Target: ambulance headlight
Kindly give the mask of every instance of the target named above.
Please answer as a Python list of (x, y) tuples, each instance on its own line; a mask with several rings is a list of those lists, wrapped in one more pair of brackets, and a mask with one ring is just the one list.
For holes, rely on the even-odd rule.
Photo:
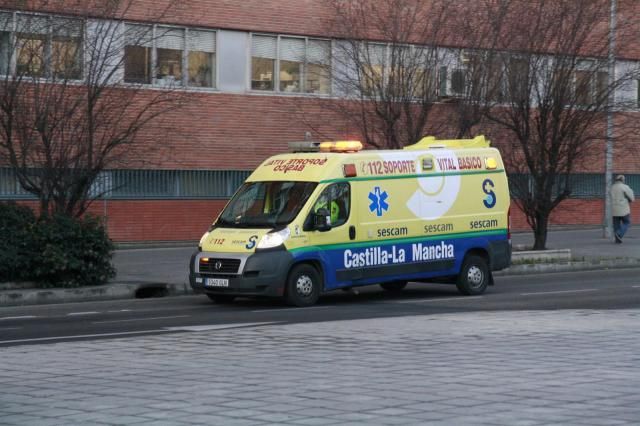
[(290, 236), (290, 232), (289, 228), (281, 229), (283, 230), (268, 233), (263, 236), (258, 244), (256, 248), (259, 249), (264, 249), (273, 248), (282, 245)]

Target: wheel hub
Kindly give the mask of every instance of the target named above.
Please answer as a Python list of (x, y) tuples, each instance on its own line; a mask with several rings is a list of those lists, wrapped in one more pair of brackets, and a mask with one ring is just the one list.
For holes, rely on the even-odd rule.
[(313, 288), (313, 283), (310, 277), (306, 275), (301, 275), (296, 282), (296, 289), (299, 294), (306, 297), (312, 294)]
[(472, 266), (468, 269), (467, 278), (468, 282), (473, 288), (478, 287), (482, 285), (484, 278), (483, 271), (479, 268), (476, 266)]

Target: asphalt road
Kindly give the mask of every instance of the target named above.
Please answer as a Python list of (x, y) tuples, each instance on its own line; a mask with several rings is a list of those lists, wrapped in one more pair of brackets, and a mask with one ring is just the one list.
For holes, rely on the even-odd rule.
[(631, 309), (640, 307), (640, 282), (637, 269), (548, 274), (529, 276), (505, 276), (496, 278), (496, 284), (483, 295), (472, 297), (460, 295), (453, 285), (411, 284), (400, 295), (393, 295), (385, 292), (376, 286), (361, 288), (358, 295), (339, 291), (324, 296), (317, 305), (309, 308), (291, 308), (276, 300), (239, 299), (231, 305), (215, 305), (205, 295), (164, 298), (110, 301), (53, 305), (0, 308), (0, 347), (30, 344), (43, 344), (74, 340), (90, 340), (129, 336), (174, 333), (253, 326), (257, 324), (286, 324), (373, 318), (396, 318), (405, 316), (486, 311), (526, 311), (576, 309)]

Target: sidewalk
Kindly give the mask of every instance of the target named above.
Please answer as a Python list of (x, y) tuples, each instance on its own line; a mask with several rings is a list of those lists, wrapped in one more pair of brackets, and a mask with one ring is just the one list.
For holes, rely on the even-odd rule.
[[(71, 289), (20, 289), (0, 291), (0, 307), (4, 306), (66, 302), (168, 295), (189, 294), (190, 288), (188, 282), (188, 266), (191, 255), (195, 249), (195, 243), (191, 246), (183, 244), (177, 247), (121, 249), (116, 251), (114, 261), (117, 271), (117, 277), (105, 286)], [(512, 242), (514, 247), (513, 266), (495, 274), (500, 276), (516, 274), (527, 274), (626, 267), (640, 267), (640, 226), (632, 227), (625, 237), (623, 244), (615, 244), (612, 240), (604, 239), (602, 228), (562, 229), (554, 229), (549, 232), (547, 248), (559, 250), (546, 260), (536, 261), (530, 260), (539, 252), (533, 253), (521, 252), (527, 247), (531, 247), (533, 243), (532, 232), (512, 233)]]

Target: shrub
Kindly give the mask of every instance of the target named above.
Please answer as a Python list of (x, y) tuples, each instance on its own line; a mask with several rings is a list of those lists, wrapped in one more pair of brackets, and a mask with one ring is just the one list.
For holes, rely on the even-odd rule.
[(40, 287), (74, 287), (103, 284), (116, 275), (112, 263), (113, 245), (100, 221), (93, 217), (77, 219), (62, 215), (46, 216), (37, 219), (31, 209), (11, 203), (0, 203), (0, 282), (11, 281), (33, 281)]
[(74, 287), (103, 284), (115, 275), (115, 270), (111, 264), (113, 245), (99, 220), (90, 216), (80, 219), (76, 219), (62, 215), (55, 215), (51, 217), (43, 217), (38, 220), (34, 235), (34, 243), (38, 254), (34, 259), (31, 269), (31, 278), (43, 287)]
[(31, 267), (30, 263), (31, 251), (34, 247), (33, 240), (33, 230), (36, 220), (34, 213), (30, 208), (18, 205), (13, 202), (0, 203), (0, 282), (7, 281), (15, 281), (26, 280)]

